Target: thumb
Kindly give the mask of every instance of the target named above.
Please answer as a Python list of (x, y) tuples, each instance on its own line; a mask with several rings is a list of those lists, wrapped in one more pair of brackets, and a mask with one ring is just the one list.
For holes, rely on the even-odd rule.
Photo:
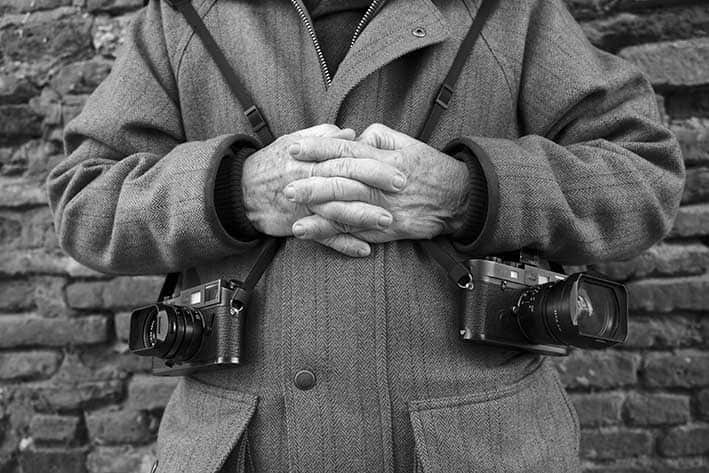
[(323, 137), (350, 140), (354, 140), (356, 134), (354, 130), (349, 128), (342, 129), (335, 125), (325, 123), (297, 131), (291, 134), (298, 137)]
[(405, 134), (390, 128), (385, 125), (376, 123), (369, 126), (356, 140), (374, 147), (385, 150), (393, 150), (400, 149), (415, 143), (415, 139)]

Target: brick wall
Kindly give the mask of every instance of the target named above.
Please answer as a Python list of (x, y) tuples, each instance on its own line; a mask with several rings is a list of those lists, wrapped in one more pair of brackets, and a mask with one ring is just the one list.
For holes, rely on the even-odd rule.
[[(148, 472), (154, 457), (154, 441), (161, 414), (175, 380), (148, 376), (146, 362), (127, 353), (128, 311), (132, 306), (152, 301), (161, 280), (152, 277), (108, 278), (79, 265), (58, 250), (42, 182), (48, 171), (62, 156), (60, 140), (63, 125), (79, 111), (86, 97), (109, 71), (127, 22), (143, 0), (0, 0), (0, 472), (114, 473)], [(583, 429), (582, 454), (588, 472), (709, 472), (709, 248), (709, 4), (704, 0), (566, 0), (594, 44), (625, 57), (645, 69), (655, 86), (667, 120), (681, 140), (689, 174), (682, 207), (670, 238), (632, 261), (605, 265), (602, 270), (629, 284), (633, 295), (630, 341), (625, 348), (600, 352), (577, 352), (559, 363), (559, 369), (578, 410)]]

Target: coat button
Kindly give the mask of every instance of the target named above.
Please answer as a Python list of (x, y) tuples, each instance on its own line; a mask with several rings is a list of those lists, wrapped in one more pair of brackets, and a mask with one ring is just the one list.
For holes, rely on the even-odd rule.
[(427, 33), (425, 29), (422, 27), (418, 27), (414, 29), (413, 28), (412, 33), (413, 35), (419, 38), (421, 38), (425, 37)]
[(315, 386), (316, 382), (316, 378), (313, 372), (306, 370), (302, 370), (297, 372), (294, 378), (294, 383), (297, 388), (304, 391), (311, 389)]

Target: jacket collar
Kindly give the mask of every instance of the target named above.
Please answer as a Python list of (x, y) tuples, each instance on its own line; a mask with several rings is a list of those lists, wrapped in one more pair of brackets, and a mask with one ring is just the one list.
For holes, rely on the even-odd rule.
[[(467, 5), (462, 2), (445, 2), (448, 10), (444, 12), (430, 0), (388, 0), (386, 4), (370, 22), (340, 65), (328, 91), (327, 110), (324, 120), (333, 121), (347, 94), (366, 77), (391, 62), (411, 52), (451, 40), (455, 47), (446, 47), (435, 60), (440, 66), (441, 81), (449, 68), (460, 44), (472, 21)], [(457, 18), (453, 22), (447, 18)]]

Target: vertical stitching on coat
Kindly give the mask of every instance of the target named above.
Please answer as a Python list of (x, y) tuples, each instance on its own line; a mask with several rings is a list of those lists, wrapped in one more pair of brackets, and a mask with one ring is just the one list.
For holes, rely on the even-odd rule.
[(387, 292), (385, 265), (388, 247), (384, 244), (378, 252), (373, 265), (374, 281), (382, 281), (381, 290), (375, 291), (375, 307), (379, 308), (375, 321), (377, 327), (375, 339), (375, 352), (377, 363), (377, 387), (379, 392), (380, 416), (380, 427), (382, 454), (382, 472), (393, 472), (393, 440), (391, 394), (388, 379), (388, 357), (387, 342), (389, 338), (388, 327), (389, 302)]

